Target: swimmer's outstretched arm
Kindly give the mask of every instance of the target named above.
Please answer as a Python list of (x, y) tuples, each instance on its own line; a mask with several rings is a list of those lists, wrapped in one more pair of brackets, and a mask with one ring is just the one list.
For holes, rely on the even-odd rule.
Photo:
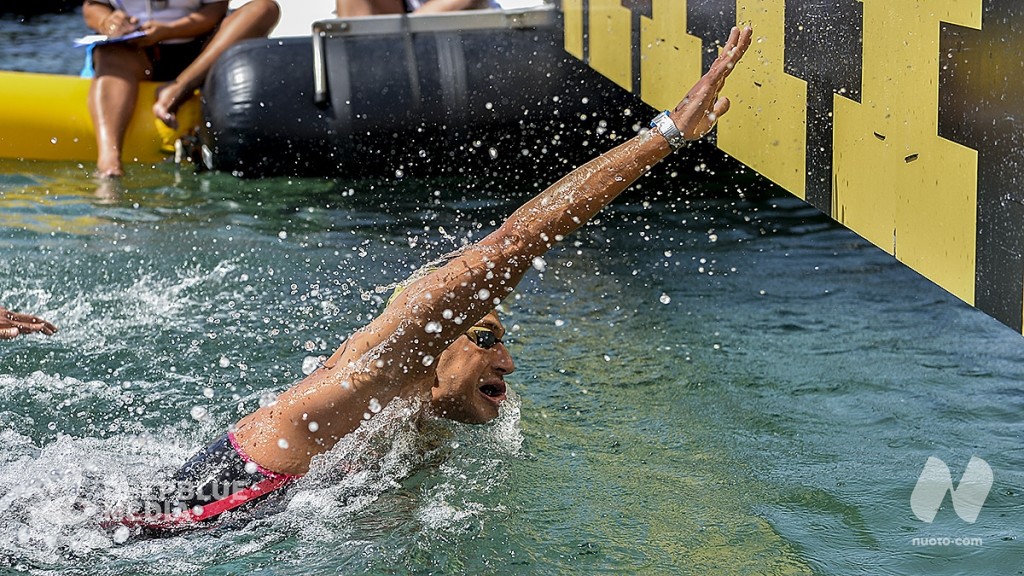
[[(395, 377), (407, 381), (413, 376), (430, 373), (430, 358), (435, 358), (468, 328), (481, 319), (512, 291), (536, 258), (547, 252), (555, 242), (579, 228), (645, 172), (672, 151), (665, 137), (647, 131), (576, 169), (514, 212), (497, 230), (463, 252), (444, 266), (410, 286), (366, 329), (388, 335), (396, 334), (392, 352), (381, 356), (396, 370)], [(719, 57), (669, 115), (686, 140), (695, 140), (710, 131), (717, 119), (729, 110), (729, 99), (718, 96), (727, 77), (750, 45), (752, 30), (748, 27), (741, 30), (734, 27)]]
[[(646, 133), (636, 137), (580, 167), (519, 208), (498, 229), (474, 245), (466, 248), (448, 263), (412, 284), (376, 319), (352, 336), (331, 358), (327, 365), (280, 395), (273, 406), (264, 407), (239, 422), (236, 436), (253, 460), (274, 471), (295, 474), (307, 472), (311, 458), (330, 449), (337, 441), (357, 428), (373, 399), (382, 406), (399, 396), (428, 398), (436, 379), (434, 359), (471, 326), (480, 320), (513, 290), (535, 259), (548, 251), (556, 241), (580, 227), (645, 172), (672, 151), (665, 138), (657, 134)], [(729, 108), (729, 100), (718, 96), (728, 75), (750, 45), (752, 29), (733, 29), (718, 59), (669, 115), (688, 141), (702, 137)]]
[[(435, 355), (446, 348), (468, 326), (482, 318), (513, 290), (535, 259), (548, 251), (556, 241), (578, 229), (643, 174), (672, 151), (665, 137), (647, 131), (576, 169), (514, 212), (499, 228), (433, 274), (427, 276), (402, 293), (380, 320), (393, 323), (399, 318), (419, 317), (421, 327), (428, 322), (438, 322), (436, 338), (424, 338), (417, 333), (413, 339), (419, 352)], [(729, 108), (729, 100), (719, 95), (726, 79), (751, 43), (752, 29), (748, 28), (733, 28), (727, 43), (710, 69), (694, 86), (669, 115), (686, 140), (696, 140), (706, 134)], [(420, 356), (406, 355), (399, 363), (413, 371)], [(461, 312), (463, 317), (446, 318), (445, 310)]]

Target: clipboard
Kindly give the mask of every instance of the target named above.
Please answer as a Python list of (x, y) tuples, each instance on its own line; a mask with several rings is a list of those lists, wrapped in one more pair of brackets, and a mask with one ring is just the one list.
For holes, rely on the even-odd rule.
[(120, 36), (114, 37), (99, 34), (93, 35), (87, 35), (74, 40), (74, 47), (83, 47), (117, 43), (124, 42), (140, 38), (146, 36), (146, 32), (139, 30)]

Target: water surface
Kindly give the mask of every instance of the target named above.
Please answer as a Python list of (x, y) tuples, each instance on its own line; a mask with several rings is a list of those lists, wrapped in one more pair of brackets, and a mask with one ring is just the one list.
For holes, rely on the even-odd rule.
[[(97, 522), (105, 509), (175, 467), (224, 428), (283, 389), (379, 310), (386, 288), (423, 263), (482, 236), (554, 174), (494, 174), (465, 179), (245, 180), (160, 166), (133, 166), (121, 186), (100, 186), (88, 178), (89, 165), (0, 160), (0, 303), (54, 320), (61, 332), (0, 343), (0, 563), (4, 570), (40, 574), (322, 573), (559, 574), (1006, 574), (1019, 570), (1022, 478), (1020, 336), (982, 315), (808, 207), (752, 177), (709, 172), (680, 157), (549, 254), (509, 301), (510, 348), (519, 368), (510, 379), (515, 395), (494, 425), (475, 427), (435, 423), (422, 436), (413, 435), (397, 406), (384, 415), (375, 434), (331, 453), (279, 513), (165, 539), (122, 542)], [(948, 463), (955, 483), (973, 454), (990, 463), (995, 482), (976, 524), (961, 521), (947, 499), (931, 525), (912, 515), (909, 496), (929, 455)], [(44, 52), (14, 57), (7, 41), (0, 43), (3, 68), (72, 73), (79, 64)], [(334, 473), (339, 459), (367, 457), (382, 464), (347, 478)], [(914, 545), (914, 538), (967, 538), (970, 545)], [(52, 26), (80, 32), (75, 14), (54, 18)], [(45, 17), (34, 30), (8, 20), (21, 34), (49, 33)]]
[[(1020, 503), (1019, 338), (794, 199), (771, 196), (768, 184), (747, 178), (745, 197), (706, 198), (681, 178), (650, 179), (546, 257), (544, 271), (531, 273), (510, 302), (515, 399), (493, 426), (442, 426), (426, 449), (398, 422), (380, 441), (389, 464), (363, 477), (342, 479), (328, 472), (303, 484), (283, 512), (234, 526), (152, 541), (119, 543), (96, 522), (95, 494), (114, 498), (172, 468), (233, 421), (302, 376), (304, 368), (377, 312), (384, 288), (421, 264), (486, 233), (530, 192), (474, 180), (245, 181), (219, 174), (194, 175), (165, 166), (135, 168), (121, 187), (101, 190), (74, 165), (7, 162), (1, 168), (0, 301), (54, 319), (62, 332), (4, 343), (0, 363), (0, 429), (6, 442), (0, 472), (0, 557), (6, 565), (36, 572), (241, 572), (610, 573), (1005, 573), (1014, 563)], [(976, 524), (964, 523), (947, 503), (930, 526), (913, 517), (908, 498), (927, 457), (944, 458), (957, 479), (971, 454), (986, 459), (995, 471), (995, 485)], [(920, 536), (980, 537), (981, 546), (913, 546)]]

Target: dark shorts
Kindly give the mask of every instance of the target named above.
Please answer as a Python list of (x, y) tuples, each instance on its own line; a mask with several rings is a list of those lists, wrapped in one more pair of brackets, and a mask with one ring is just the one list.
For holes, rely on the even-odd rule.
[(144, 48), (153, 66), (153, 72), (151, 80), (163, 82), (172, 81), (190, 64), (200, 55), (210, 36), (195, 39), (186, 43), (174, 44), (158, 44)]
[(243, 452), (232, 434), (228, 433), (220, 437), (185, 463), (171, 479), (169, 485), (155, 489), (154, 497), (143, 503), (141, 511), (113, 521), (109, 525), (121, 525), (159, 531), (190, 527), (214, 519), (226, 512), (251, 507), (273, 495), (281, 495), (284, 488), (301, 476), (271, 472), (257, 465)]

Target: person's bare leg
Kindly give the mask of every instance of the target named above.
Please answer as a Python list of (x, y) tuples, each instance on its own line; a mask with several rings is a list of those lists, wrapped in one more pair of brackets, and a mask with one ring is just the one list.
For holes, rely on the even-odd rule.
[(90, 86), (88, 104), (94, 127), (98, 152), (96, 176), (102, 178), (121, 177), (123, 173), (121, 154), (126, 130), (133, 114), (140, 80), (144, 78), (149, 65), (148, 59), (142, 51), (127, 45), (110, 45), (97, 48), (94, 52), (96, 74)]
[(253, 0), (226, 17), (213, 37), (197, 58), (171, 82), (160, 88), (152, 110), (156, 117), (172, 128), (177, 128), (176, 113), (179, 107), (193, 95), (194, 91), (202, 85), (207, 75), (219, 56), (236, 42), (247, 39), (266, 37), (278, 22), (280, 9), (274, 0)]
[(405, 12), (405, 5), (404, 0), (337, 0), (336, 5), (336, 13), (339, 18), (389, 14), (400, 14)]

